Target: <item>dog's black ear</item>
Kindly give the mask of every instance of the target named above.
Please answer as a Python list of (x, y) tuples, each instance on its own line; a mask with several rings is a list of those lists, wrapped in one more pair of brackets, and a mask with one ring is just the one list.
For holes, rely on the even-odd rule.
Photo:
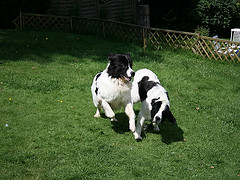
[(110, 60), (115, 59), (113, 58), (117, 55), (111, 53), (110, 55), (109, 53), (108, 60)]
[(130, 53), (127, 53), (123, 55), (127, 56), (128, 59), (131, 60), (131, 57)]
[(172, 113), (168, 105), (167, 105), (162, 113), (162, 121), (160, 122), (164, 122), (166, 119), (166, 118), (171, 122), (174, 124), (176, 124), (177, 123), (175, 118)]
[(171, 111), (170, 112), (170, 108), (167, 116), (168, 120), (174, 124), (177, 124), (176, 120)]

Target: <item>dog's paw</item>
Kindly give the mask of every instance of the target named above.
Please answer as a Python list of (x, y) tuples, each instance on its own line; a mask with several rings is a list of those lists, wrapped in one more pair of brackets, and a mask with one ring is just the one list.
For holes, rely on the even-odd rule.
[(138, 133), (134, 132), (134, 136), (136, 140), (142, 140), (142, 138)]
[(100, 117), (100, 114), (96, 113), (94, 116), (95, 118)]
[(96, 117), (100, 117), (100, 112), (98, 108), (94, 116), (94, 117), (98, 118)]
[(99, 111), (98, 110), (94, 116), (95, 118), (96, 116), (96, 118), (101, 116)]
[(117, 122), (118, 121), (114, 116), (112, 119), (111, 117), (111, 122)]
[(137, 131), (136, 130), (136, 129), (135, 125), (130, 125), (130, 128), (129, 129), (133, 132)]

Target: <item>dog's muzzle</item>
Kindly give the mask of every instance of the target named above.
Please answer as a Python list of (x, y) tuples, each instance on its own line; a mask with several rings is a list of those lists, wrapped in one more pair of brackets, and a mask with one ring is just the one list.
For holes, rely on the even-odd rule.
[(161, 118), (158, 116), (157, 116), (153, 119), (152, 124), (155, 125), (156, 125), (160, 123), (161, 122)]
[(135, 76), (135, 72), (133, 71), (130, 72), (129, 73), (128, 71), (127, 76), (123, 76), (123, 80), (124, 79), (127, 81), (131, 81), (131, 79)]

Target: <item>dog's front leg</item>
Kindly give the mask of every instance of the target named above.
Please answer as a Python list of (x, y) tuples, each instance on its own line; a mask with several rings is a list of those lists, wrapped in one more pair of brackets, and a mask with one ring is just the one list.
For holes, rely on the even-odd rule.
[(141, 112), (140, 112), (138, 116), (138, 118), (136, 126), (136, 132), (134, 132), (135, 139), (137, 140), (141, 140), (142, 139), (141, 134), (142, 129), (145, 119)]
[(94, 117), (100, 117), (100, 108), (98, 106), (95, 114)]
[(136, 129), (135, 124), (135, 114), (133, 108), (133, 104), (132, 103), (128, 103), (125, 108), (125, 112), (129, 118), (129, 129), (133, 132), (135, 132)]
[(115, 119), (115, 114), (112, 109), (108, 103), (109, 102), (107, 102), (104, 100), (102, 100), (101, 103), (103, 110), (104, 108), (105, 115), (111, 119), (111, 121), (117, 121), (116, 117)]

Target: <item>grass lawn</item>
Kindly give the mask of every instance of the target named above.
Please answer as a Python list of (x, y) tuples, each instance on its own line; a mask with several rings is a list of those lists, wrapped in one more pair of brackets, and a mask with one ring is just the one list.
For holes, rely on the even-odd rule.
[[(170, 51), (166, 50), (158, 51), (148, 50), (142, 54), (142, 48), (130, 43), (118, 42), (97, 37), (73, 34), (45, 32), (22, 32), (15, 30), (0, 30), (0, 179), (130, 179), (240, 179), (240, 64), (216, 62), (196, 56), (186, 51)], [(107, 64), (107, 56), (111, 53), (126, 53), (130, 53), (134, 62), (133, 69), (149, 68), (157, 74), (162, 84), (168, 91), (171, 101), (172, 111), (178, 122), (178, 127), (166, 122), (160, 126), (161, 131), (157, 134), (150, 129), (145, 132), (145, 138), (140, 142), (136, 142), (133, 135), (129, 130), (127, 117), (122, 109), (116, 112), (117, 122), (112, 124), (108, 118), (94, 118), (95, 108), (92, 102), (90, 88), (94, 75), (105, 68)], [(140, 108), (139, 104), (134, 107), (137, 115)]]

